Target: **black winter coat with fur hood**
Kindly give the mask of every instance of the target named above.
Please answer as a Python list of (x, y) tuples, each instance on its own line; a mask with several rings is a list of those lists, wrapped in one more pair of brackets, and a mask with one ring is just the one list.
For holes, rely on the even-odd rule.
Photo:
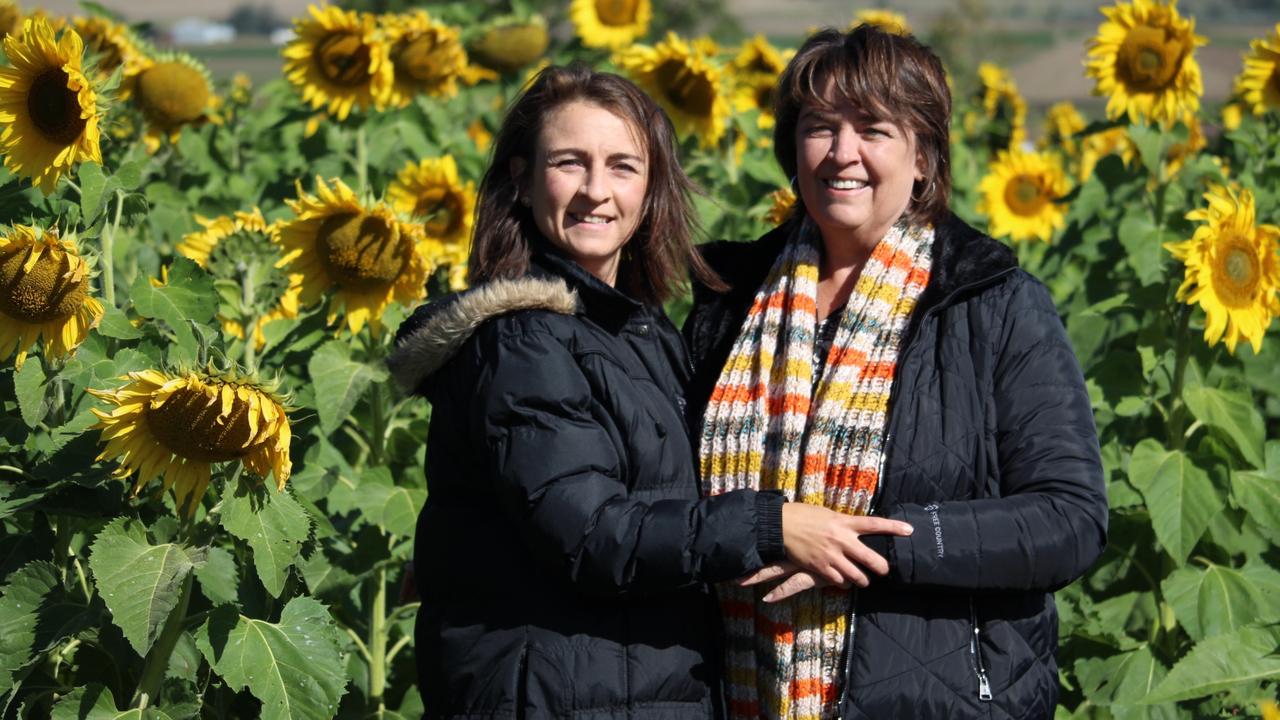
[[(1058, 692), (1056, 656), (1058, 625), (1052, 592), (1082, 575), (1102, 551), (1106, 541), (1107, 505), (1095, 424), (1081, 372), (1053, 302), (1042, 284), (1018, 268), (1010, 250), (952, 216), (936, 228), (931, 278), (909, 321), (890, 398), (884, 464), (872, 513), (913, 524), (912, 537), (867, 536), (868, 544), (890, 559), (891, 575), (850, 596), (850, 633), (846, 638), (841, 717), (847, 720), (902, 718), (1052, 718)], [(689, 396), (692, 424), (700, 427), (702, 412), (754, 298), (786, 240), (785, 226), (752, 243), (719, 243), (703, 246), (704, 256), (732, 287), (726, 294), (695, 287), (695, 304), (684, 327), (696, 369)]]
[(660, 309), (634, 302), (552, 250), (542, 248), (526, 278), (494, 282), (418, 310), (400, 329), (390, 365), (401, 386), (426, 396), (432, 404), (426, 463), (429, 495), (418, 522), (414, 559), (422, 605), (415, 630), (420, 686), (430, 718), (704, 718), (719, 715), (718, 624), (707, 583), (738, 577), (782, 556), (780, 496), (746, 491), (701, 499), (685, 423), (685, 390), (690, 368), (682, 339)]

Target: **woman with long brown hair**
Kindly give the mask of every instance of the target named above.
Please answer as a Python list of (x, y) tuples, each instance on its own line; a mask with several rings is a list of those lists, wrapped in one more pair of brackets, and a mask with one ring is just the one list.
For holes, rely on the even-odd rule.
[(417, 527), (414, 565), (422, 603), (415, 633), (420, 682), (430, 717), (703, 718), (719, 714), (718, 627), (707, 583), (734, 579), (786, 558), (836, 584), (863, 584), (886, 565), (858, 539), (862, 533), (909, 533), (906, 523), (883, 520), (853, 528), (853, 519), (826, 509), (783, 501), (779, 494), (746, 490), (701, 498), (685, 419), (685, 389), (690, 369), (683, 342), (660, 308), (690, 270), (708, 287), (722, 287), (692, 250), (690, 183), (678, 164), (672, 124), (649, 98), (623, 78), (574, 66), (546, 68), (514, 104), (497, 135), (492, 163), (481, 184), (470, 270), (473, 290), (420, 309), (400, 330), (390, 364), (400, 385), (433, 403), (426, 460), (429, 494)]

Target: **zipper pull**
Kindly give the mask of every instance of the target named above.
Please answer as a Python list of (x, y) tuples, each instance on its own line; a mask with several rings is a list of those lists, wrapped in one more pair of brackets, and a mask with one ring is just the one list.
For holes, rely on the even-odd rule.
[(991, 701), (993, 698), (989, 681), (985, 672), (979, 672), (979, 699), (983, 701)]

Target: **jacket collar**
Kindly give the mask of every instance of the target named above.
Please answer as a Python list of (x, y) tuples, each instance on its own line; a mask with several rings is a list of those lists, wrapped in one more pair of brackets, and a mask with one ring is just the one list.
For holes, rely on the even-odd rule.
[(644, 305), (601, 281), (557, 248), (544, 240), (538, 240), (533, 243), (529, 274), (534, 277), (557, 278), (564, 280), (569, 289), (577, 294), (579, 301), (579, 312), (594, 322), (612, 332), (617, 332), (636, 314), (643, 312)]

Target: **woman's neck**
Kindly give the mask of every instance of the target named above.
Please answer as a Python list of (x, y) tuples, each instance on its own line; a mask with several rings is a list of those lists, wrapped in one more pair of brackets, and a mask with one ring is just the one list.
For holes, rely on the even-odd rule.
[(822, 236), (822, 251), (819, 269), (819, 278), (817, 294), (817, 308), (819, 320), (823, 319), (833, 310), (846, 304), (866, 262), (874, 248), (875, 244), (861, 241), (851, 233), (835, 237), (831, 233), (823, 231)]

